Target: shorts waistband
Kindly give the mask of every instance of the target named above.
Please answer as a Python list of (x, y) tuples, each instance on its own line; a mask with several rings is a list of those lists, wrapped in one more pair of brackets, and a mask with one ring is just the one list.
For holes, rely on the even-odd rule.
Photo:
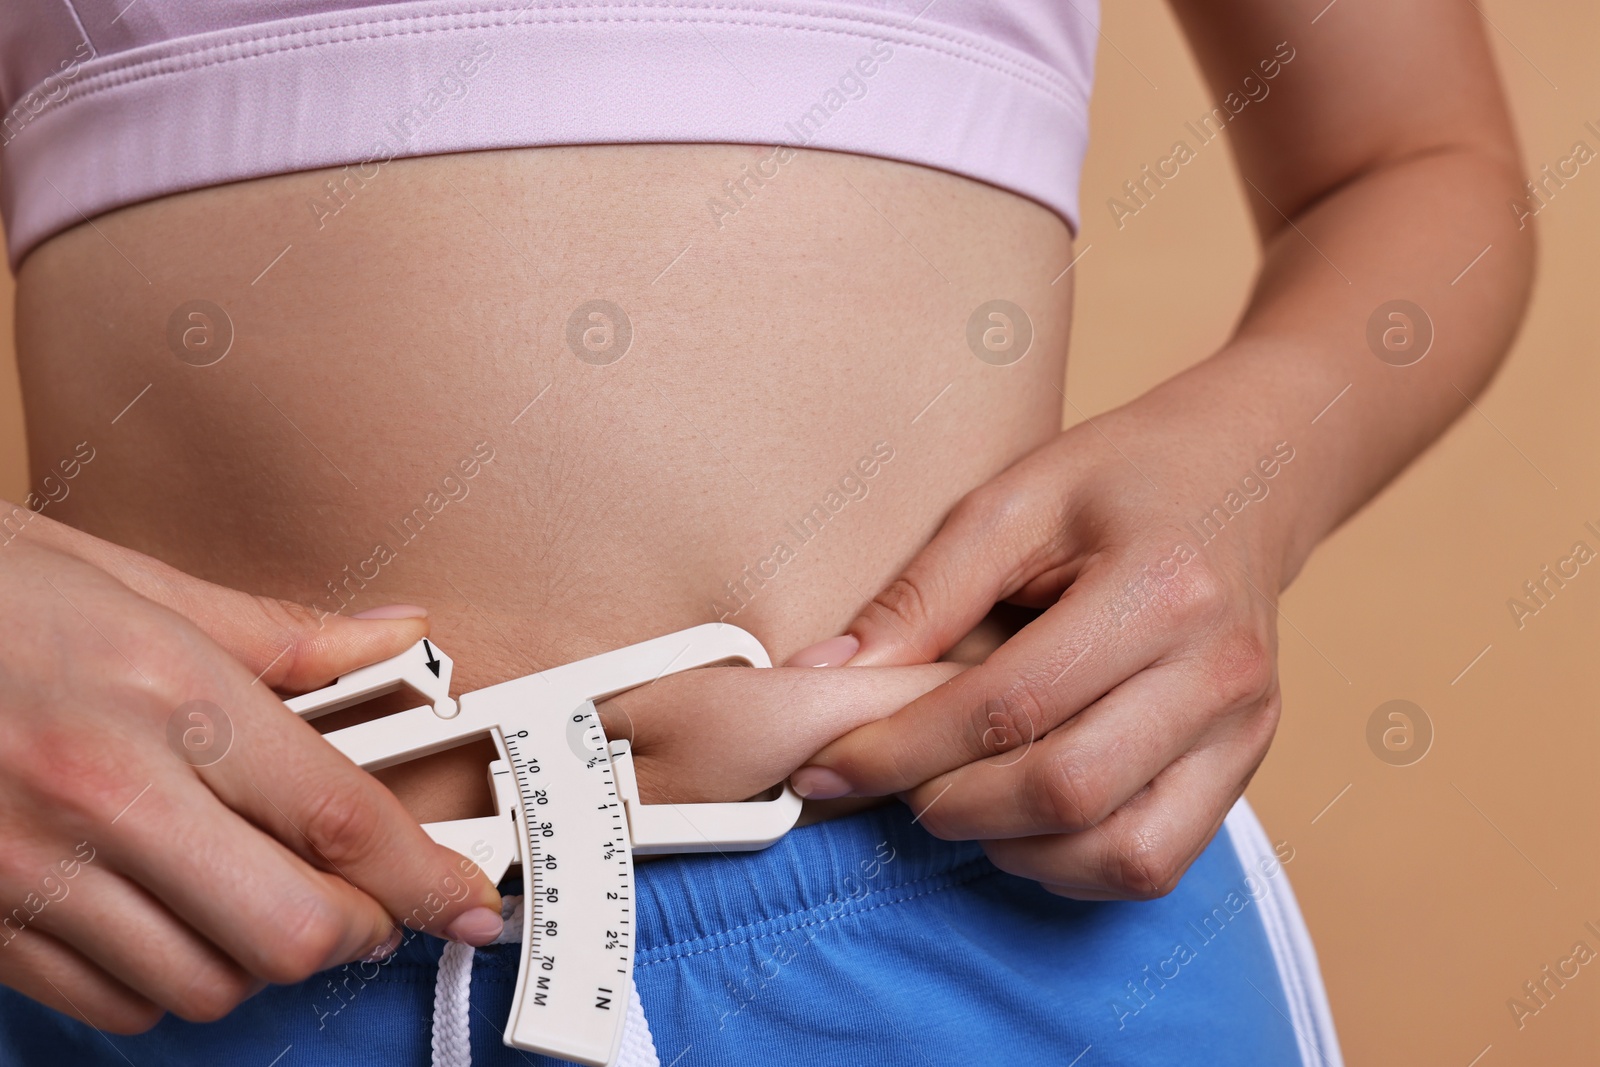
[(800, 828), (762, 852), (681, 856), (641, 863), (635, 868), (638, 888), (636, 967), (644, 967), (850, 916), (996, 873), (976, 842), (943, 842), (916, 825), (904, 805), (895, 803)]

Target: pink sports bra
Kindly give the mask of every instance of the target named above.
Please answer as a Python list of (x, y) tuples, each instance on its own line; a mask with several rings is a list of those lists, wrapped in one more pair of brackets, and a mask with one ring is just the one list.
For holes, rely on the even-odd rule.
[(808, 146), (888, 158), (945, 169), (1026, 195), (1057, 211), (1074, 230), (1098, 17), (1094, 0), (408, 0), (8, 0), (0, 24), (0, 199), (13, 267), (42, 240), (98, 213), (174, 192), (284, 172), (347, 165), (369, 170), (397, 157), (510, 147), (597, 143), (714, 142)]

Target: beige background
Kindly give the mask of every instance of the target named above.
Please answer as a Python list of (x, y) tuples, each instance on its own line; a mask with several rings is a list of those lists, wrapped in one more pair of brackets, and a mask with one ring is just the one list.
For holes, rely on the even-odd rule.
[[(1581, 538), (1600, 549), (1584, 522), (1600, 523), (1600, 422), (1592, 414), (1600, 389), (1591, 343), (1597, 325), (1590, 273), (1600, 232), (1600, 165), (1585, 169), (1542, 212), (1541, 275), (1531, 313), (1505, 371), (1479, 405), (1389, 491), (1321, 548), (1283, 603), (1282, 673), (1287, 707), (1277, 743), (1250, 792), (1272, 836), (1294, 844), (1291, 873), (1315, 937), (1350, 1064), (1555, 1065), (1600, 1063), (1600, 961), (1588, 965), (1518, 1029), (1506, 1002), (1583, 940), (1600, 952), (1584, 921), (1600, 922), (1600, 882), (1596, 638), (1600, 633), (1600, 563), (1586, 568), (1519, 631), (1505, 602)], [(1168, 13), (1156, 0), (1106, 0), (1090, 158), (1085, 176), (1077, 319), (1068, 396), (1088, 414), (1119, 404), (1208, 352), (1228, 334), (1255, 265), (1255, 248), (1230, 158), (1205, 152), (1119, 232), (1104, 202), (1144, 163), (1154, 163), (1210, 101)], [(1528, 173), (1569, 154), (1575, 139), (1600, 144), (1582, 123), (1600, 119), (1600, 12), (1587, 5), (1478, 0), (1521, 130)], [(1436, 730), (1432, 750), (1412, 767), (1386, 766), (1367, 748), (1365, 728), (1374, 708), (1397, 697), (1418, 703)], [(11, 304), (8, 277), (0, 300), (7, 354), (0, 361), (0, 497), (19, 500), (27, 487), (22, 424), (9, 348)], [(1307, 10), (1306, 45), (1322, 0), (1292, 0)]]

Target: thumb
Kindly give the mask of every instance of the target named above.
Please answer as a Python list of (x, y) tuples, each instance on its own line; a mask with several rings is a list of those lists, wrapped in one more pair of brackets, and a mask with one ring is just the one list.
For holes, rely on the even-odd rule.
[(41, 516), (29, 525), (29, 535), (42, 545), (65, 553), (103, 570), (136, 593), (187, 618), (270, 688), (294, 692), (312, 690), (351, 670), (403, 652), (428, 633), (427, 610), (412, 605), (393, 605), (348, 616), (318, 611), (298, 603), (227, 588), (190, 575), (156, 559)]
[(641, 797), (646, 804), (742, 801), (789, 777), (824, 746), (865, 723), (884, 718), (963, 672), (958, 664), (940, 664), (864, 670), (826, 671), (791, 668), (708, 667), (667, 675), (650, 684), (613, 697), (597, 706), (608, 738), (630, 738)]
[(984, 486), (968, 495), (954, 508), (932, 540), (912, 560), (851, 622), (844, 636), (813, 646), (791, 657), (789, 665), (810, 665), (825, 644), (834, 655), (853, 638), (860, 646), (847, 660), (849, 666), (902, 666), (936, 661), (982, 621), (996, 603), (1020, 589), (1035, 572), (1028, 567), (1037, 547), (1028, 532), (1038, 528), (1014, 503), (996, 505)]

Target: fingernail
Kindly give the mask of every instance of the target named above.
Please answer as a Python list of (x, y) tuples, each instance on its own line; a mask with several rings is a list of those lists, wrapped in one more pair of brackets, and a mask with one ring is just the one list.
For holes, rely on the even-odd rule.
[(397, 950), (403, 937), (401, 931), (397, 926), (384, 941), (362, 958), (360, 962), (371, 963), (379, 963), (391, 957)]
[(349, 618), (363, 620), (389, 620), (423, 618), (427, 617), (428, 613), (426, 608), (414, 605), (402, 604), (397, 604), (371, 608), (351, 615)]
[(786, 661), (785, 666), (792, 667), (834, 667), (843, 665), (859, 650), (860, 642), (854, 635), (846, 634), (819, 642), (796, 653)]
[(835, 771), (823, 767), (809, 766), (796, 771), (790, 778), (792, 787), (802, 798), (814, 800), (827, 800), (849, 795), (853, 789), (850, 783)]
[(471, 909), (456, 917), (444, 930), (445, 936), (451, 940), (478, 946), (489, 944), (502, 932), (504, 924), (499, 913), (487, 908), (479, 907)]

